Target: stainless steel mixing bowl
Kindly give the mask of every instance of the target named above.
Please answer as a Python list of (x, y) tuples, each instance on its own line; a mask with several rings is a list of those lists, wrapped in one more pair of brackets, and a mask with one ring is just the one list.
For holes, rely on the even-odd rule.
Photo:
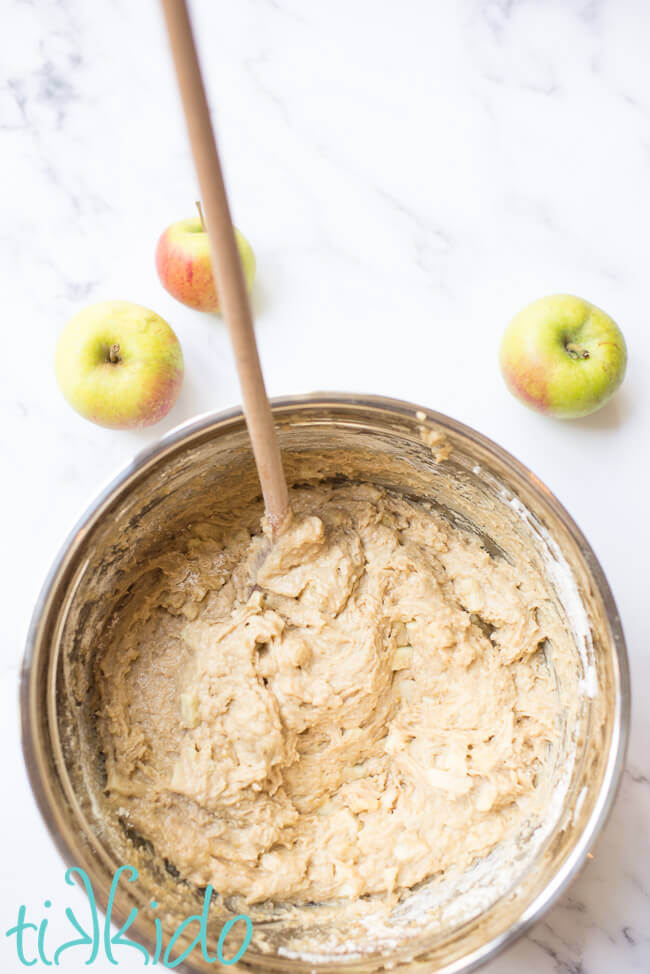
[[(610, 589), (593, 552), (569, 515), (538, 479), (502, 449), (474, 431), (442, 415), (380, 397), (322, 394), (276, 401), (273, 407), (290, 482), (300, 482), (306, 456), (319, 466), (320, 476), (369, 480), (429, 502), (459, 526), (478, 534), (493, 558), (526, 559), (546, 580), (549, 610), (559, 614), (571, 642), (569, 676), (557, 682), (562, 709), (560, 756), (554, 771), (554, 792), (541, 822), (531, 822), (515, 839), (461, 876), (429, 880), (370, 923), (352, 907), (310, 905), (292, 910), (271, 903), (252, 910), (254, 938), (236, 970), (373, 972), (378, 970), (466, 972), (483, 963), (537, 920), (575, 876), (608, 816), (623, 768), (629, 717), (629, 676), (623, 633)], [(125, 569), (169, 544), (176, 530), (199, 512), (216, 512), (227, 487), (252, 498), (259, 493), (242, 414), (234, 411), (199, 418), (174, 431), (136, 458), (101, 494), (71, 533), (42, 590), (28, 637), (21, 692), (24, 753), (34, 793), (53, 838), (67, 863), (86, 869), (99, 906), (105, 908), (114, 871), (126, 862), (138, 864), (140, 879), (119, 887), (111, 915), (121, 924), (134, 906), (140, 911), (128, 935), (151, 947), (154, 941), (154, 917), (148, 903), (155, 895), (165, 931), (173, 930), (181, 919), (200, 910), (203, 893), (180, 880), (172, 865), (160, 862), (150, 844), (105, 810), (102, 758), (94, 731), (92, 659), (97, 638), (123, 592)], [(210, 912), (212, 949), (223, 920), (239, 908), (216, 898)], [(194, 951), (188, 970), (215, 970)], [(546, 646), (547, 663), (555, 670), (555, 646)], [(432, 432), (445, 438), (432, 446)]]

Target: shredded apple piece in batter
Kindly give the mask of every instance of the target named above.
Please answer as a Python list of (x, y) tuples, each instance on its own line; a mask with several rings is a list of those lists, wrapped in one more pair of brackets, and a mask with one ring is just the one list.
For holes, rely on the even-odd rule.
[[(292, 489), (293, 523), (263, 559), (259, 556), (267, 539), (245, 510), (235, 526), (206, 521), (194, 524), (162, 554), (143, 566), (127, 601), (114, 618), (98, 657), (99, 733), (106, 760), (108, 801), (185, 879), (257, 902), (270, 899), (297, 903), (388, 892), (413, 885), (453, 865), (463, 868), (517, 830), (536, 809), (556, 728), (557, 698), (541, 647), (546, 635), (537, 622), (536, 607), (544, 597), (534, 576), (490, 556), (475, 537), (456, 528), (438, 514), (398, 496), (365, 484), (324, 485)], [(256, 586), (250, 587), (252, 565), (257, 568)]]

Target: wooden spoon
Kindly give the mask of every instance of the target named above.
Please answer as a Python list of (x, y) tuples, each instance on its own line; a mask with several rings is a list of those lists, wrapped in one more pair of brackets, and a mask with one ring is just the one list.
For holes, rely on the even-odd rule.
[(223, 313), (228, 327), (241, 387), (244, 410), (272, 537), (277, 537), (289, 520), (290, 510), (287, 486), (271, 410), (264, 383), (254, 331), (250, 305), (232, 222), (218, 153), (187, 6), (186, 0), (161, 0), (202, 198), (212, 263)]

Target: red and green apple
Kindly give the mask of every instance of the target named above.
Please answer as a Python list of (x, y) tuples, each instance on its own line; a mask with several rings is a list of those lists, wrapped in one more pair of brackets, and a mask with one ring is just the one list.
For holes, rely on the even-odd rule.
[(87, 307), (71, 318), (58, 339), (55, 356), (57, 381), (68, 403), (83, 417), (102, 426), (118, 429), (136, 428), (154, 424), (165, 416), (177, 400), (183, 380), (184, 368), (182, 350), (176, 334), (164, 320), (151, 310), (128, 301), (105, 301)]
[[(158, 241), (155, 258), (157, 271), (164, 288), (176, 299), (195, 310), (217, 312), (221, 310), (212, 270), (208, 235), (199, 217), (192, 217), (173, 224), (166, 229)], [(235, 233), (247, 287), (250, 292), (255, 275), (255, 258), (252, 248), (241, 232), (235, 228)]]
[(518, 313), (506, 328), (500, 347), (500, 364), (502, 373), (509, 390), (525, 404), (541, 412), (560, 418), (576, 418), (590, 414), (605, 404), (623, 382), (627, 360), (626, 344), (621, 330), (608, 314), (583, 299), (567, 294), (557, 294), (537, 300)]

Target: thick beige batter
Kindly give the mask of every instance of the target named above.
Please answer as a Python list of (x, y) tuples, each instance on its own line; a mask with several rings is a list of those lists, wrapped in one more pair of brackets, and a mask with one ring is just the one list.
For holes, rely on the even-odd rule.
[(99, 732), (106, 759), (107, 792), (113, 808), (187, 879), (257, 902), (268, 899), (304, 902), (397, 890), (484, 855), (538, 811), (547, 779), (545, 768), (556, 734), (557, 698), (541, 647), (547, 634), (538, 625), (536, 607), (544, 597), (532, 578), (487, 554), (476, 539), (455, 528), (437, 514), (367, 485), (322, 486), (293, 490), (294, 523), (269, 554), (254, 511), (244, 511), (233, 526), (196, 522), (169, 552), (143, 568), (110, 629), (98, 658)]

